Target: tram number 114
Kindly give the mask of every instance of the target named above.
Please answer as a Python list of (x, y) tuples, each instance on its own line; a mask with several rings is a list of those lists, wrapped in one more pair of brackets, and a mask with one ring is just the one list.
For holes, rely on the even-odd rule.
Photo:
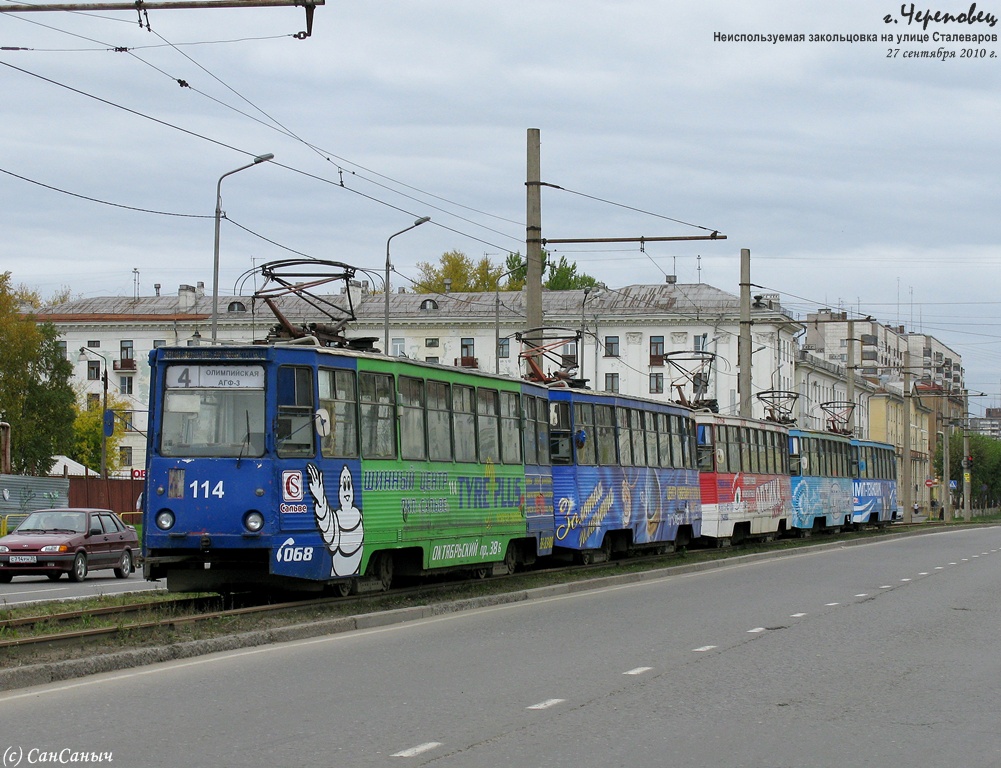
[(219, 480), (210, 490), (210, 481), (204, 481), (200, 483), (198, 481), (194, 481), (189, 484), (194, 499), (203, 498), (208, 499), (210, 495), (222, 499), (224, 496), (224, 486), (223, 481)]

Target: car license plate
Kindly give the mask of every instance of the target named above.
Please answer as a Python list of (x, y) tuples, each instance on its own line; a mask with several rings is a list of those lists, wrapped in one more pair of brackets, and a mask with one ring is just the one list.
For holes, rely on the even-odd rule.
[(36, 556), (32, 555), (11, 555), (8, 561), (12, 564), (32, 564), (36, 563)]

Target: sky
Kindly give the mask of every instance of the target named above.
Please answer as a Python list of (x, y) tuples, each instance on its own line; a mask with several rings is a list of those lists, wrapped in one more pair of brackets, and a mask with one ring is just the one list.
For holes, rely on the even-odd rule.
[[(1001, 402), (1001, 328), (999, 324), (1001, 69), (1001, 1), (916, 3), (876, 0), (669, 3), (646, 0), (516, 0), (487, 4), (459, 0), (331, 1), (316, 8), (311, 37), (295, 37), (306, 25), (302, 7), (165, 10), (128, 11), (0, 13), (0, 228), (0, 270), (46, 297), (66, 289), (81, 297), (166, 294), (202, 281), (211, 292), (216, 191), (221, 176), (268, 152), (276, 157), (221, 181), (220, 293), (252, 292), (255, 265), (301, 255), (352, 264), (381, 286), (388, 238), (427, 215), (431, 222), (392, 238), (393, 290), (418, 277), (417, 264), (453, 250), (502, 262), (509, 252), (525, 252), (527, 132), (541, 134), (543, 238), (679, 237), (721, 232), (726, 240), (550, 246), (609, 287), (662, 282), (668, 274), (738, 294), (740, 249), (750, 249), (754, 291), (773, 292), (798, 319), (824, 306), (934, 335), (962, 357), (974, 416)], [(986, 41), (932, 39), (941, 34), (987, 36)], [(746, 40), (746, 36), (788, 35), (774, 42)]]

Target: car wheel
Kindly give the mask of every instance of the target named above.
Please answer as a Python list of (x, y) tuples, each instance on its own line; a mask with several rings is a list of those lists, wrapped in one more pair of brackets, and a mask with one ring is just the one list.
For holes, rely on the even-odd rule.
[(119, 566), (114, 569), (114, 573), (117, 578), (122, 579), (128, 578), (132, 571), (132, 559), (129, 551), (125, 551), (122, 555)]
[(58, 571), (52, 572), (46, 574), (48, 579), (52, 581), (56, 581), (60, 579), (62, 572)]
[(85, 578), (88, 571), (86, 555), (80, 551), (75, 557), (71, 571), (69, 573), (70, 580), (74, 582), (82, 582)]
[(10, 583), (12, 579), (12, 574), (8, 573), (0, 573), (0, 583)]

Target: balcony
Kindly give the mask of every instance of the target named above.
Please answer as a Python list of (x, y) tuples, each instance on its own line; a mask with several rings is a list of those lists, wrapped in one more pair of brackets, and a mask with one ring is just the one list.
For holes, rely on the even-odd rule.
[(478, 369), (478, 359), (475, 357), (464, 356), (454, 359), (454, 365), (457, 367)]
[(134, 358), (125, 358), (123, 359), (113, 361), (113, 369), (116, 371), (136, 371), (136, 362)]

